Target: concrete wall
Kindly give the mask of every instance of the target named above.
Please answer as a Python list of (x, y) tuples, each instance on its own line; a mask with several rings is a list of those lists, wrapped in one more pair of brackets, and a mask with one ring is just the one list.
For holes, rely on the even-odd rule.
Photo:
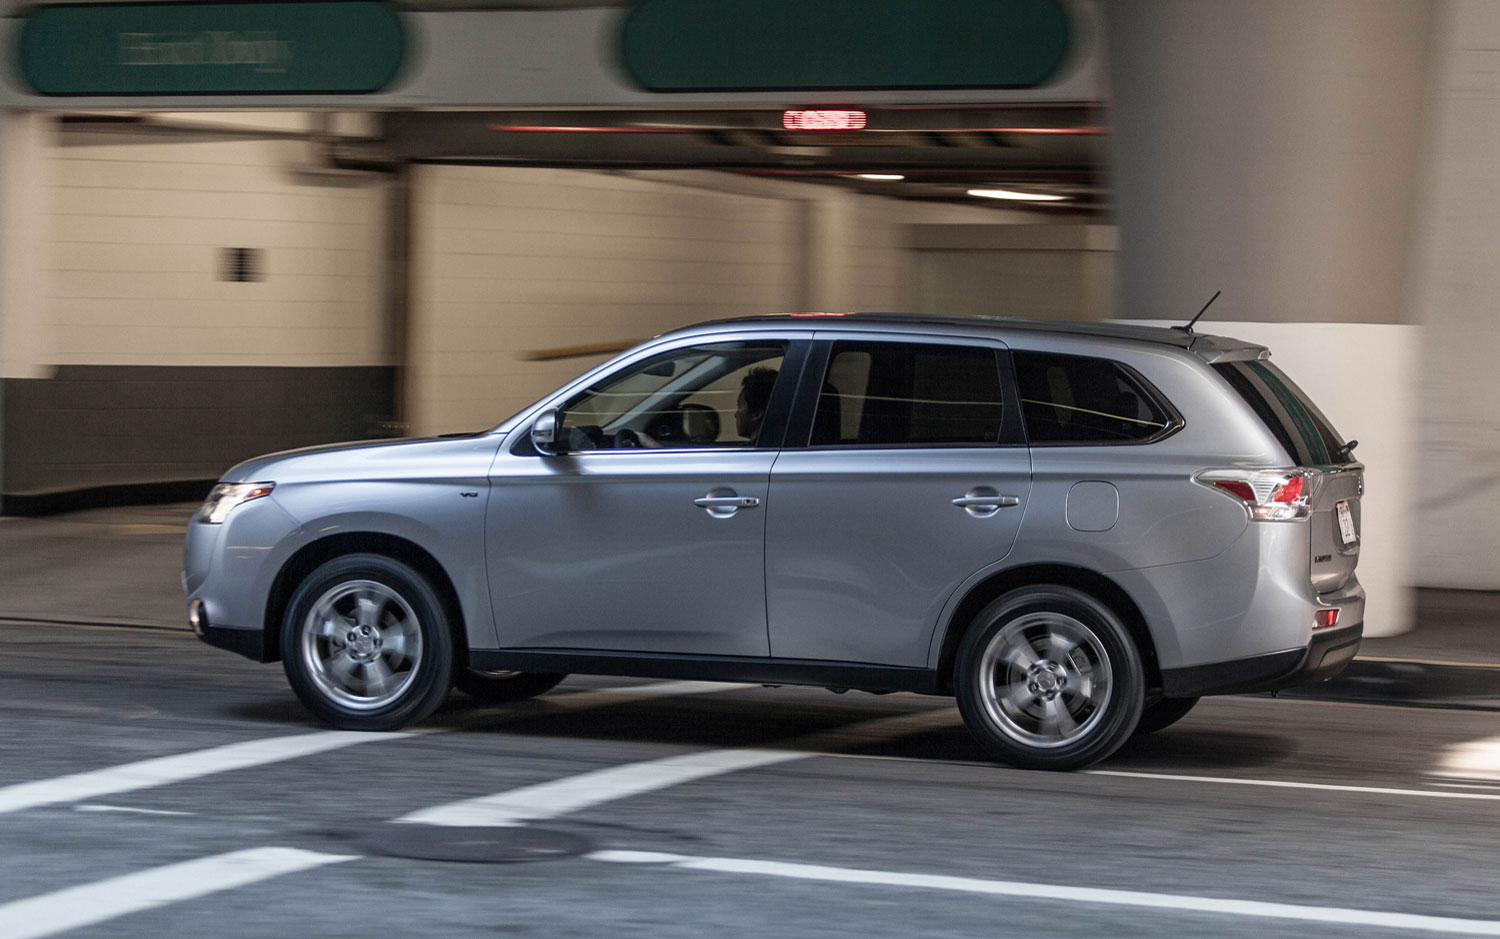
[[(307, 143), (292, 136), (308, 126), (302, 115), (152, 135), (121, 127), (60, 129), (48, 115), (10, 116), (0, 123), (0, 144), (7, 159), (0, 174), (0, 293), (5, 301), (0, 340), (4, 440), (0, 445), (0, 493), (14, 497), (90, 487), (216, 477), (236, 461), (266, 450), (389, 433), (395, 390), (387, 281), (389, 182), (386, 178), (316, 175), (299, 170), (312, 156)], [(247, 283), (225, 280), (225, 250), (251, 248), (258, 271)]]
[(543, 350), (616, 342), (623, 346), (667, 330), (707, 319), (804, 309), (901, 309), (909, 289), (907, 226), (928, 223), (993, 224), (1036, 219), (1025, 213), (974, 207), (912, 203), (820, 186), (764, 182), (705, 172), (612, 174), (583, 171), (434, 165), (415, 167), (412, 184), (412, 337), (407, 411), (413, 433), (466, 431), (491, 426), (604, 357), (604, 353), (549, 361), (526, 361), (526, 355)]
[[(279, 139), (174, 141), (76, 130), (61, 135), (61, 147), (52, 151), (50, 203), (52, 208), (44, 361), (49, 365), (338, 366), (389, 365), (384, 287), (386, 183), (377, 176), (355, 185), (299, 178), (289, 168), (305, 156), (300, 141)], [(242, 246), (260, 251), (260, 280), (236, 284), (221, 279), (222, 250)]]

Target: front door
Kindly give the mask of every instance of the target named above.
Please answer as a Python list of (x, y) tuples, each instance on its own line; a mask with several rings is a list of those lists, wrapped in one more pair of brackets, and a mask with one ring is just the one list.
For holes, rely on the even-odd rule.
[(944, 604), (967, 577), (1007, 557), (1015, 540), (1031, 488), (1030, 453), (1022, 442), (1017, 402), (1004, 400), (1000, 343), (919, 340), (894, 337), (841, 340), (818, 345), (800, 398), (817, 401), (803, 446), (790, 439), (773, 468), (767, 538), (768, 610), (772, 654), (777, 657), (919, 667), (926, 664), (931, 638)]
[(654, 653), (767, 656), (764, 574), (764, 534), (770, 472), (784, 419), (769, 403), (778, 382), (795, 382), (796, 375), (780, 376), (789, 346), (787, 340), (752, 340), (678, 345), (623, 365), (562, 402), (558, 454), (539, 455), (522, 440), (506, 442), (491, 473), (492, 490), (487, 516), (487, 564), (501, 647)]

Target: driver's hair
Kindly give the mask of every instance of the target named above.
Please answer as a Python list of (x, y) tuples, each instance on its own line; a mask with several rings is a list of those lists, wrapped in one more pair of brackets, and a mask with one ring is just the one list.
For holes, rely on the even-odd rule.
[(753, 368), (742, 378), (741, 390), (748, 408), (753, 412), (764, 413), (768, 404), (778, 374), (777, 370), (762, 366)]

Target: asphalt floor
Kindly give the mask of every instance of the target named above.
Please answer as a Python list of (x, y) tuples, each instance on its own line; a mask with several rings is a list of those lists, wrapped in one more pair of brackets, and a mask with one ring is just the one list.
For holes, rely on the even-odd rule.
[[(38, 517), (0, 516), (0, 623), (80, 623), (149, 628), (187, 629), (180, 576), (185, 529), (198, 503), (106, 507)], [(1322, 698), (1383, 701), (1433, 706), (1500, 707), (1500, 592), (1416, 589), (1414, 629), (1396, 637), (1366, 638), (1354, 663), (1337, 679), (1291, 693)]]

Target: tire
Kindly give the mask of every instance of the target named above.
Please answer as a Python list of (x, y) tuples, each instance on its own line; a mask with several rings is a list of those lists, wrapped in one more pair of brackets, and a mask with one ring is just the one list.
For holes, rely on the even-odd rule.
[(281, 646), (285, 673), (296, 695), (315, 715), (337, 728), (357, 730), (394, 730), (425, 718), (441, 703), (452, 681), (453, 639), (442, 602), (426, 578), (408, 565), (378, 554), (351, 554), (325, 562), (302, 581), (290, 600), (282, 623)]
[(1144, 706), (1141, 717), (1134, 732), (1134, 736), (1141, 736), (1162, 730), (1175, 723), (1187, 714), (1199, 700), (1198, 696), (1185, 698), (1162, 698)]
[(961, 642), (955, 665), (954, 686), (959, 709), (971, 734), (991, 756), (1021, 768), (1056, 770), (1080, 769), (1110, 755), (1129, 738), (1141, 714), (1144, 694), (1143, 665), (1133, 637), (1115, 613), (1093, 597), (1070, 587), (1043, 585), (1016, 589), (989, 603), (974, 619)]
[(461, 669), (454, 674), (454, 686), (468, 696), (489, 703), (503, 703), (525, 700), (550, 690), (567, 677), (566, 673), (531, 673), (512, 671), (487, 671), (472, 669)]

